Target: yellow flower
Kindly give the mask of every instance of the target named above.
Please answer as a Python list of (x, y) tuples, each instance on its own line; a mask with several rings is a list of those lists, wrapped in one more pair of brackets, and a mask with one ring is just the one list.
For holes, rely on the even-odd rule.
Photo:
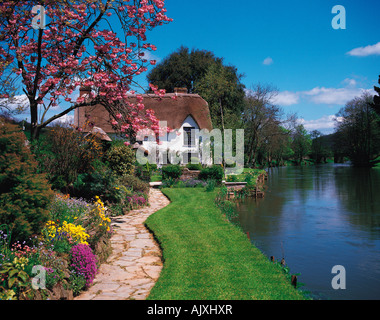
[(71, 223), (67, 223), (67, 221), (64, 221), (62, 226), (61, 227), (57, 227), (56, 223), (53, 221), (48, 221), (45, 226), (46, 230), (47, 230), (47, 234), (50, 239), (50, 240), (54, 238), (58, 232), (58, 234), (59, 234), (63, 232), (67, 233), (74, 241), (83, 244), (88, 244), (87, 240), (90, 236), (86, 233), (85, 228), (84, 228), (80, 225), (77, 226)]

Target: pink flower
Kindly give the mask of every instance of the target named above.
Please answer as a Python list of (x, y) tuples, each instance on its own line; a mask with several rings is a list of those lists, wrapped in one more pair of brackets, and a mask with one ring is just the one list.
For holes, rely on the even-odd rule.
[(86, 100), (82, 97), (78, 97), (76, 100), (77, 103), (82, 103)]
[(125, 131), (129, 128), (129, 124), (125, 124), (127, 125), (122, 125), (121, 127), (121, 131), (124, 132)]
[(122, 117), (122, 114), (118, 113), (117, 115), (116, 113), (116, 118), (119, 119), (123, 118)]
[(111, 123), (114, 127), (115, 126), (119, 124), (118, 123), (116, 120), (112, 120)]
[(125, 142), (124, 143), (125, 146), (129, 146), (130, 144), (131, 143), (127, 141)]
[(156, 63), (156, 60), (150, 60), (150, 64), (153, 65), (157, 64)]

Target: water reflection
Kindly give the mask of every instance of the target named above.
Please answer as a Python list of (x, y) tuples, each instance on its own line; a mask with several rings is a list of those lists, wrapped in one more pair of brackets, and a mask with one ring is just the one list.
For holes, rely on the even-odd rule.
[(345, 209), (344, 211), (346, 220), (361, 230), (368, 231), (371, 238), (378, 239), (379, 235), (380, 227), (380, 170), (364, 168), (345, 168), (345, 170), (334, 170), (335, 182), (337, 189), (337, 195)]
[[(257, 201), (250, 199), (242, 202), (239, 206), (239, 221), (244, 231), (249, 231), (253, 242), (268, 256), (273, 255), (279, 259), (285, 254), (288, 265), (294, 273), (301, 272), (302, 282), (307, 283), (307, 288), (316, 293), (335, 299), (380, 299), (380, 170), (375, 169), (353, 168), (343, 165), (322, 165), (324, 166), (275, 168), (270, 170), (265, 199)], [(348, 285), (346, 290), (332, 290), (331, 285), (331, 269), (336, 263), (346, 266)]]

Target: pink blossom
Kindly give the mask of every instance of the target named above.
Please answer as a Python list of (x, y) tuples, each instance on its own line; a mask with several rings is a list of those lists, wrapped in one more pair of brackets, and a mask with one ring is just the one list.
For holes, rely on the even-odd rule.
[(78, 97), (76, 100), (77, 103), (82, 103), (86, 100), (82, 97)]
[[(128, 5), (118, 1), (114, 8), (110, 6), (104, 15), (99, 15), (102, 9), (101, 1), (73, 2), (72, 6), (65, 7), (63, 13), (61, 3), (53, 0), (45, 0), (43, 4), (48, 7), (49, 22), (42, 34), (42, 39), (38, 39), (38, 32), (29, 32), (32, 14), (25, 9), (31, 4), (25, 0), (15, 1), (5, 0), (0, 2), (0, 15), (3, 14), (8, 22), (0, 30), (0, 37), (3, 43), (0, 49), (0, 63), (12, 63), (22, 58), (23, 69), (15, 68), (14, 73), (22, 76), (21, 88), (30, 96), (35, 95), (34, 83), (36, 85), (40, 103), (44, 99), (50, 99), (55, 106), (60, 99), (78, 104), (85, 105), (95, 98), (106, 100), (113, 109), (110, 113), (115, 115), (114, 123), (119, 126), (118, 120), (124, 119), (122, 115), (113, 105), (113, 101), (122, 100), (126, 101), (124, 112), (128, 124), (124, 123), (120, 130), (126, 131), (130, 127), (135, 131), (155, 125), (159, 122), (152, 112), (144, 112), (143, 96), (138, 95), (135, 104), (127, 102), (130, 96), (130, 84), (134, 81), (134, 77), (148, 70), (147, 66), (156, 64), (157, 60), (140, 59), (137, 52), (142, 49), (156, 51), (156, 47), (146, 41), (146, 32), (171, 20), (167, 17), (163, 0), (125, 1)], [(107, 18), (113, 14), (110, 10), (118, 11), (122, 29), (127, 30), (127, 34), (107, 30), (107, 22), (113, 23)], [(82, 85), (95, 87), (97, 92), (91, 92), (88, 98), (81, 97), (75, 98), (68, 97)], [(166, 93), (152, 84), (151, 90), (160, 97)], [(82, 42), (78, 41), (85, 33), (88, 40)], [(97, 17), (102, 17), (98, 24), (92, 24)], [(42, 62), (36, 55), (40, 48)], [(122, 42), (119, 37), (127, 41)]]

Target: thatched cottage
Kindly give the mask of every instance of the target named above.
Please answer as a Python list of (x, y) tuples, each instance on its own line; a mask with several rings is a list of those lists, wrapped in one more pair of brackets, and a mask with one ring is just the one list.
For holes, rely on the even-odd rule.
[[(159, 139), (165, 143), (161, 148), (166, 148), (177, 151), (183, 154), (183, 158), (180, 163), (188, 163), (192, 157), (201, 158), (199, 151), (199, 141), (195, 137), (193, 129), (206, 129), (210, 131), (213, 129), (208, 104), (202, 97), (197, 94), (188, 94), (186, 88), (176, 88), (174, 93), (168, 93), (160, 98), (151, 94), (145, 94), (143, 102), (146, 109), (152, 109), (159, 120), (166, 122), (168, 127), (176, 131), (169, 133), (164, 137)], [(110, 115), (102, 105), (83, 107), (75, 110), (74, 119), (74, 124), (79, 127), (83, 127), (86, 121), (86, 115), (91, 115), (91, 121), (96, 127), (100, 128), (111, 137), (116, 133), (112, 127)], [(160, 147), (153, 141), (147, 137), (141, 137), (134, 147), (143, 148), (149, 152)], [(81, 95), (87, 94), (89, 89), (82, 88), (80, 92)], [(134, 102), (135, 96), (131, 95), (130, 102)], [(164, 159), (169, 162), (171, 159)], [(176, 96), (175, 100), (172, 96)]]

